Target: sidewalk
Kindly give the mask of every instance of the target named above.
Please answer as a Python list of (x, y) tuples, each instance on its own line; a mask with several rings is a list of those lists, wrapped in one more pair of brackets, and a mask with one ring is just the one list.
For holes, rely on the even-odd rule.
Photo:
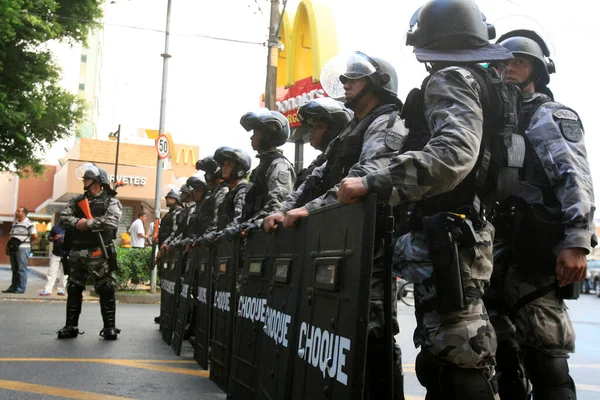
[[(66, 301), (67, 296), (60, 296), (56, 294), (56, 282), (51, 296), (39, 296), (45, 287), (47, 267), (34, 267), (30, 266), (28, 269), (28, 279), (26, 291), (22, 294), (8, 293), (0, 293), (0, 301)], [(133, 303), (156, 304), (160, 303), (160, 293), (152, 294), (133, 294), (117, 292), (115, 296), (118, 303)], [(9, 264), (0, 264), (0, 291), (6, 289), (10, 286), (12, 277), (11, 269)], [(83, 294), (83, 302), (95, 302), (99, 300), (97, 296), (93, 294), (93, 286), (87, 286)], [(147, 289), (147, 287), (139, 288), (140, 290)]]

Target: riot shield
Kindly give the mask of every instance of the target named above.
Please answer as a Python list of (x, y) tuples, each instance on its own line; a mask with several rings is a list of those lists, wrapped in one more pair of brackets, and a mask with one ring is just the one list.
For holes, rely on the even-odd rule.
[(210, 333), (210, 312), (213, 298), (212, 293), (213, 289), (212, 278), (212, 271), (214, 259), (214, 252), (212, 247), (208, 247), (201, 243), (197, 248), (196, 289), (195, 297), (196, 309), (196, 314), (194, 350), (194, 358), (203, 369), (208, 370), (209, 345)]
[(364, 382), (369, 314), (370, 281), (374, 246), (375, 224), (375, 195), (367, 197), (363, 203), (327, 207), (310, 214), (307, 218), (307, 228), (298, 325), (297, 349), (294, 358), (294, 372), (291, 399), (362, 399)]
[(171, 345), (173, 332), (173, 328), (175, 320), (175, 314), (177, 297), (176, 295), (179, 291), (179, 287), (180, 285), (178, 275), (181, 255), (181, 251), (177, 250), (171, 250), (167, 269), (165, 271), (168, 296), (168, 304), (165, 305), (164, 312), (164, 319), (161, 314), (161, 329), (163, 340), (166, 344)]
[(272, 236), (260, 231), (255, 231), (250, 234), (242, 248), (241, 252), (242, 264), (241, 279), (236, 304), (230, 378), (228, 398), (243, 400), (256, 399), (260, 374), (259, 363), (261, 356), (261, 347), (265, 317), (268, 290), (271, 278), (271, 272), (274, 249), (274, 241)]
[(284, 229), (280, 227), (272, 236), (274, 252), (270, 260), (269, 273), (270, 273), (264, 324), (262, 331), (262, 347), (261, 354), (258, 399), (287, 399), (291, 397), (294, 356), (297, 350), (297, 328), (300, 287), (303, 269), (304, 244), (306, 239), (306, 219), (302, 219), (294, 229)]
[(196, 264), (196, 249), (192, 247), (187, 252), (183, 253), (180, 274), (179, 273), (180, 290), (176, 294), (178, 298), (176, 301), (175, 324), (174, 322), (173, 337), (171, 346), (176, 355), (180, 355), (186, 327), (190, 320), (189, 315), (192, 291), (195, 276)]
[(213, 302), (211, 312), (210, 379), (216, 383), (223, 391), (228, 392), (228, 388), (231, 360), (231, 353), (233, 334), (233, 326), (235, 309), (236, 281), (239, 259), (240, 238), (236, 238), (231, 241), (223, 239), (219, 241), (216, 251), (214, 270), (213, 269), (214, 281)]
[(161, 290), (160, 301), (160, 323), (159, 327), (160, 331), (164, 331), (166, 325), (165, 322), (167, 310), (170, 304), (172, 293), (173, 286), (171, 277), (169, 275), (169, 267), (170, 263), (171, 253), (165, 251), (162, 258), (160, 260), (160, 286)]

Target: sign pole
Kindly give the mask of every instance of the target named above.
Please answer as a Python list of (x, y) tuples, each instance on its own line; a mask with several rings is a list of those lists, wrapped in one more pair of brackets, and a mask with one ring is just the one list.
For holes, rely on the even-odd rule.
[[(168, 65), (168, 61), (171, 56), (168, 51), (169, 47), (170, 16), (171, 12), (171, 0), (168, 0), (167, 5), (167, 10), (165, 36), (165, 49), (162, 55), (163, 59), (162, 88), (161, 93), (161, 102), (159, 122), (159, 137), (164, 134), (165, 128), (166, 99), (167, 89)], [(155, 203), (154, 207), (155, 213), (155, 224), (160, 218), (162, 176), (163, 160), (157, 156), (156, 188), (155, 193)], [(152, 294), (156, 292), (157, 268), (154, 262), (152, 262), (151, 286), (150, 290)], [(153, 241), (152, 250), (152, 261), (156, 258), (157, 247), (156, 241)]]
[(279, 0), (271, 0), (270, 20), (268, 46), (267, 67), (265, 94), (265, 106), (271, 110), (275, 110), (275, 103), (277, 79), (277, 70), (279, 50), (278, 26), (280, 17), (279, 12)]

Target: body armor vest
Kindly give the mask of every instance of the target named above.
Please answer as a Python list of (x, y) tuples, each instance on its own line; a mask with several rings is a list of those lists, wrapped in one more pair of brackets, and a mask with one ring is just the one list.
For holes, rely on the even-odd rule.
[(242, 181), (232, 190), (227, 193), (223, 201), (219, 207), (218, 213), (217, 226), (217, 232), (223, 229), (232, 222), (235, 216), (235, 197), (240, 190), (248, 185), (248, 182)]
[(161, 220), (158, 235), (158, 242), (159, 246), (163, 244), (166, 239), (171, 235), (173, 231), (174, 219), (176, 215), (174, 212), (182, 207), (173, 207)]
[(268, 196), (268, 184), (266, 174), (267, 170), (275, 160), (282, 158), (289, 162), (285, 156), (277, 150), (264, 156), (259, 165), (251, 174), (250, 182), (252, 185), (246, 194), (242, 215), (242, 221), (246, 221), (261, 210), (267, 204)]
[(194, 211), (190, 221), (190, 232), (197, 237), (202, 236), (210, 226), (214, 220), (215, 207), (215, 203), (214, 192), (211, 192), (199, 205), (197, 204)]
[[(398, 110), (397, 106), (389, 104), (378, 106), (356, 124), (355, 120), (351, 122), (339, 136), (331, 141), (326, 165), (322, 179), (316, 190), (315, 198), (320, 197), (337, 184), (346, 176), (350, 168), (359, 161), (362, 150), (365, 132), (377, 117), (386, 114), (390, 114), (390, 121), (388, 124), (388, 129), (392, 127), (398, 114)], [(350, 133), (345, 134), (346, 130)]]
[[(102, 246), (98, 237), (98, 232), (102, 235), (105, 245), (108, 245), (116, 235), (116, 230), (106, 230), (101, 232), (83, 231), (79, 231), (71, 237), (73, 249), (92, 249)], [(93, 217), (105, 216), (111, 197), (104, 192), (98, 196), (89, 199), (91, 213)], [(77, 202), (85, 198), (85, 195), (81, 195), (75, 198), (75, 211), (74, 216), (78, 218), (86, 218), (82, 210), (77, 206)]]
[[(499, 190), (501, 186), (507, 186), (518, 179), (519, 168), (522, 167), (525, 154), (525, 144), (523, 138), (517, 132), (518, 117), (520, 113), (522, 96), (518, 86), (502, 80), (495, 70), (474, 66), (461, 66), (471, 72), (481, 89), (481, 100), (484, 118), (483, 133), (478, 159), (472, 171), (451, 191), (420, 201), (419, 206), (423, 215), (430, 215), (442, 211), (454, 211), (465, 213), (472, 219), (478, 219), (483, 210), (478, 201)], [(406, 119), (406, 125), (409, 130), (410, 145), (414, 148), (404, 150), (418, 150), (417, 146), (424, 146), (431, 136), (425, 116), (424, 93), (430, 77), (426, 77), (420, 89), (413, 89), (409, 94), (401, 116)], [(425, 140), (418, 140), (418, 134), (423, 135)], [(503, 185), (503, 181), (509, 182)]]

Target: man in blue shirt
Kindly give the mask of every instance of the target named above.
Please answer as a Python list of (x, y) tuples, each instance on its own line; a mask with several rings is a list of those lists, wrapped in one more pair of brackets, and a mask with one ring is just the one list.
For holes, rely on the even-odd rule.
[(54, 225), (51, 230), (48, 236), (48, 240), (53, 243), (53, 249), (49, 256), (49, 267), (47, 273), (47, 282), (44, 289), (40, 294), (40, 296), (48, 296), (52, 294), (52, 290), (56, 279), (58, 275), (57, 295), (65, 296), (66, 279), (61, 260), (64, 252), (63, 248), (64, 230), (57, 225)]

